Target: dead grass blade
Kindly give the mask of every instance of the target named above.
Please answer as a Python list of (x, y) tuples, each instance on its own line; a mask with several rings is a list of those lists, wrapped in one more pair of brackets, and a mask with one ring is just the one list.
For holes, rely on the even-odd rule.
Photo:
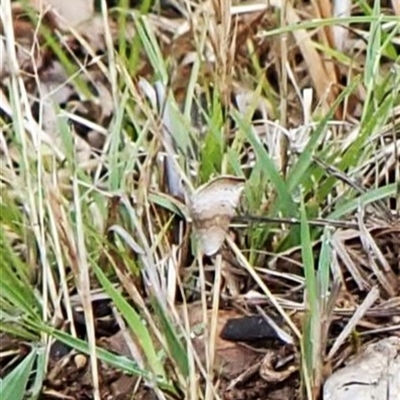
[(334, 343), (327, 356), (327, 360), (331, 360), (336, 353), (351, 333), (356, 327), (365, 314), (378, 299), (380, 295), (378, 288), (375, 285), (368, 293), (364, 300), (357, 309), (340, 334), (336, 339)]

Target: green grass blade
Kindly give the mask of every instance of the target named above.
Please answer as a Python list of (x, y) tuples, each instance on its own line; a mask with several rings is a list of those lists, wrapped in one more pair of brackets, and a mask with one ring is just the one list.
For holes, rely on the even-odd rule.
[(377, 201), (387, 199), (391, 197), (395, 197), (399, 195), (400, 191), (400, 182), (390, 184), (374, 189), (372, 189), (365, 193), (353, 199), (346, 201), (338, 206), (335, 211), (328, 215), (327, 219), (338, 219), (354, 211), (361, 205), (365, 206), (373, 203)]
[(46, 366), (46, 355), (45, 346), (37, 348), (37, 354), (35, 368), (35, 377), (31, 386), (29, 390), (29, 395), (28, 400), (36, 400), (40, 398), (45, 377), (47, 371)]
[[(118, 355), (101, 348), (96, 348), (97, 355), (101, 361), (113, 367), (130, 374), (144, 378), (150, 382), (153, 382), (163, 389), (173, 392), (175, 391), (174, 387), (170, 384), (162, 377), (156, 376), (148, 371), (140, 369), (134, 361), (124, 356)], [(76, 338), (65, 332), (46, 326), (41, 326), (41, 329), (70, 347), (86, 355), (90, 355), (89, 345), (86, 341)]]
[(34, 318), (37, 316), (36, 312), (39, 308), (33, 290), (26, 278), (25, 274), (27, 267), (19, 257), (15, 253), (9, 244), (5, 236), (3, 229), (0, 229), (0, 236), (0, 297), (13, 305), (20, 311)]
[(168, 75), (167, 70), (165, 64), (165, 60), (158, 45), (156, 36), (154, 34), (145, 16), (135, 16), (135, 25), (139, 36), (146, 54), (149, 58), (151, 64), (154, 69), (156, 76), (156, 80), (161, 81), (163, 85), (167, 86), (168, 82)]
[(15, 367), (5, 378), (0, 381), (0, 398), (3, 400), (23, 400), (29, 379), (32, 372), (33, 367), (37, 354), (36, 349), (33, 349), (24, 359), (24, 360)]
[[(272, 183), (278, 195), (277, 208), (282, 211), (285, 216), (295, 217), (297, 214), (297, 207), (293, 201), (286, 183), (277, 170), (275, 164), (252, 129), (249, 123), (246, 123), (238, 112), (232, 110), (232, 115), (239, 128), (243, 131), (254, 150), (260, 167)], [(262, 190), (259, 186), (258, 190)]]
[(318, 294), (318, 300), (321, 302), (327, 300), (329, 292), (330, 272), (331, 258), (331, 254), (330, 239), (331, 237), (329, 228), (325, 228), (322, 239), (321, 251), (319, 257), (318, 270), (317, 274)]
[(162, 305), (159, 304), (156, 299), (153, 298), (152, 304), (155, 311), (161, 324), (162, 331), (164, 332), (167, 342), (169, 352), (170, 356), (178, 366), (181, 373), (185, 378), (189, 375), (189, 368), (188, 359), (185, 348), (182, 344), (167, 313), (163, 309)]
[(305, 280), (305, 296), (306, 312), (304, 317), (303, 332), (303, 357), (306, 368), (303, 368), (303, 376), (307, 390), (309, 391), (311, 387), (315, 387), (314, 374), (316, 367), (318, 355), (317, 349), (318, 349), (319, 338), (317, 336), (319, 326), (318, 303), (316, 279), (313, 250), (308, 222), (304, 203), (302, 200), (301, 209), (301, 249)]
[(320, 138), (326, 129), (328, 123), (332, 120), (335, 110), (342, 102), (342, 101), (354, 91), (359, 83), (359, 79), (354, 79), (354, 81), (340, 93), (340, 95), (336, 98), (327, 114), (322, 118), (311, 137), (305, 148), (302, 152), (298, 160), (289, 173), (287, 183), (289, 192), (291, 193), (298, 188), (303, 181), (309, 179), (309, 169), (312, 162), (312, 157), (319, 143)]
[(305, 207), (303, 202), (301, 208), (301, 240), (302, 256), (303, 264), (306, 286), (307, 302), (309, 306), (309, 311), (314, 315), (316, 311), (317, 299), (316, 280), (315, 271), (314, 258), (310, 233), (309, 226), (307, 221), (307, 217)]
[(105, 291), (110, 297), (125, 319), (133, 334), (137, 339), (145, 355), (150, 368), (155, 375), (161, 377), (165, 377), (165, 371), (161, 360), (159, 360), (154, 347), (155, 343), (153, 341), (149, 331), (146, 327), (141, 317), (129, 304), (123, 297), (120, 292), (117, 291), (103, 272), (98, 266), (94, 265), (94, 270), (97, 277)]

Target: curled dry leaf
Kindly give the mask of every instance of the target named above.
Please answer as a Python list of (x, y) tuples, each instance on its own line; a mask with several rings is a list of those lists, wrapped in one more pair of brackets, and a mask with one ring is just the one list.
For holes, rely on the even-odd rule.
[(213, 255), (220, 249), (226, 237), (231, 219), (235, 214), (244, 186), (244, 179), (233, 176), (222, 176), (214, 179), (197, 189), (190, 198), (190, 213), (202, 252), (206, 255)]
[(277, 355), (275, 351), (268, 350), (261, 363), (260, 370), (260, 376), (266, 381), (271, 383), (275, 383), (282, 382), (288, 378), (297, 370), (296, 366), (290, 365), (283, 369), (277, 370), (274, 365), (276, 360)]

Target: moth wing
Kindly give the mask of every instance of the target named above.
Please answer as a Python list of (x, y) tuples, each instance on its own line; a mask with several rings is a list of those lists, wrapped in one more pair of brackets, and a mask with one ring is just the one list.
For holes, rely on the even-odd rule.
[(221, 247), (224, 241), (229, 228), (230, 219), (234, 216), (239, 202), (241, 193), (244, 187), (244, 182), (242, 178), (232, 177), (219, 177), (197, 189), (191, 197), (190, 202), (190, 211), (194, 225), (203, 253), (207, 255), (215, 254)]
[(219, 226), (212, 226), (206, 229), (198, 229), (197, 234), (199, 239), (199, 243), (201, 247), (203, 253), (208, 256), (211, 256), (219, 251), (225, 239), (226, 233), (225, 229)]

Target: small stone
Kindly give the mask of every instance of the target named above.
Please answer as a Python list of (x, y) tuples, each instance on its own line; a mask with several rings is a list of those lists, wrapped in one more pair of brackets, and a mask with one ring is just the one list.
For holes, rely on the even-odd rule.
[(87, 362), (87, 357), (81, 354), (77, 354), (74, 358), (74, 362), (77, 369), (82, 369), (86, 366)]

